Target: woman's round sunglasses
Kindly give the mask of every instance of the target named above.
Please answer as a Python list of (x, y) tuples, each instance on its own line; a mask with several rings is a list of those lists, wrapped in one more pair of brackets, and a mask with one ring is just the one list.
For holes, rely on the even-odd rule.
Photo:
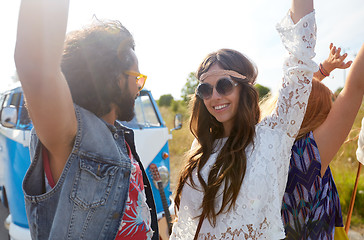
[[(217, 82), (215, 86), (216, 91), (222, 96), (226, 96), (232, 93), (234, 87), (238, 85), (239, 84), (235, 82), (229, 78), (222, 78), (217, 81)], [(197, 87), (196, 95), (198, 95), (201, 99), (205, 100), (211, 98), (213, 91), (214, 86), (208, 83), (200, 83)]]

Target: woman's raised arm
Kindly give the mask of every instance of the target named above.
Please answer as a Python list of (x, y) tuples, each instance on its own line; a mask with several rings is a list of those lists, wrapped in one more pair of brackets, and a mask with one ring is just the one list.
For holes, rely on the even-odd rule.
[[(286, 16), (277, 27), (277, 29), (281, 36), (284, 46), (289, 53), (283, 65), (283, 79), (282, 86), (279, 91), (279, 95), (276, 107), (272, 115), (262, 120), (261, 124), (269, 127), (273, 129), (280, 129), (293, 139), (295, 139), (304, 116), (311, 88), (311, 81), (313, 77), (313, 73), (318, 70), (317, 64), (312, 59), (315, 55), (314, 49), (316, 44), (316, 29), (315, 16), (313, 12), (313, 0), (304, 1), (298, 0), (292, 0), (291, 14)], [(292, 20), (296, 18), (296, 23)]]
[(335, 101), (329, 114), (323, 124), (314, 131), (315, 139), (319, 149), (322, 163), (321, 173), (325, 172), (327, 167), (341, 146), (351, 129), (363, 99), (364, 89), (364, 43), (354, 61), (350, 70), (343, 89)]
[(291, 17), (295, 25), (301, 18), (302, 18), (308, 14), (313, 11), (313, 0), (292, 0), (292, 3), (290, 11), (291, 11)]

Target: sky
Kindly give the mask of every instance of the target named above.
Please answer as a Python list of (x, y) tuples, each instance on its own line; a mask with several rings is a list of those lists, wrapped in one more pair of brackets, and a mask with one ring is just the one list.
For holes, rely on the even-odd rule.
[[(257, 83), (268, 87), (275, 92), (279, 88), (282, 76), (282, 63), (286, 53), (275, 27), (288, 11), (291, 3), (289, 0), (226, 0), (222, 1), (210, 0), (186, 0), (182, 1), (170, 0), (105, 0), (101, 1), (89, 0), (71, 0), (67, 31), (76, 30), (92, 22), (93, 15), (100, 19), (112, 19), (121, 21), (131, 32), (135, 39), (140, 72), (148, 76), (145, 87), (151, 91), (156, 100), (163, 94), (171, 94), (176, 99), (181, 99), (181, 91), (190, 72), (194, 72), (207, 54), (222, 48), (229, 48), (237, 50), (245, 54), (258, 66), (259, 72)], [(364, 0), (318, 0), (314, 2), (318, 30), (317, 34), (316, 53), (314, 60), (318, 63), (326, 59), (329, 53), (329, 43), (333, 43), (348, 53), (347, 60), (353, 60), (364, 41)], [(0, 19), (2, 23), (0, 43), (0, 91), (7, 88), (16, 71), (14, 64), (13, 57), (16, 35), (17, 20), (20, 0), (13, 0), (1, 3), (2, 12)], [(333, 91), (344, 85), (344, 80), (349, 70), (336, 70), (323, 82)]]

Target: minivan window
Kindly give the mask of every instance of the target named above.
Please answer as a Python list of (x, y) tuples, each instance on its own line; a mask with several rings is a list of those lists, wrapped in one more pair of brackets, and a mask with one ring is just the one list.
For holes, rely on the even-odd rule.
[(22, 106), (18, 109), (20, 109), (19, 120), (20, 127), (26, 128), (30, 128), (31, 127), (30, 123), (31, 125), (31, 120), (28, 114), (28, 113), (27, 109), (23, 102)]
[(0, 95), (0, 103), (1, 109), (2, 109), (4, 101), (5, 96), (4, 95)]
[(135, 117), (129, 122), (121, 122), (125, 125), (131, 128), (142, 128), (155, 127), (159, 127), (162, 125), (148, 93), (142, 91), (140, 96), (135, 100)]
[(148, 95), (143, 95), (145, 96), (140, 96), (135, 103), (135, 112), (138, 123), (146, 127), (150, 127), (150, 126), (154, 127), (158, 127), (161, 125), (159, 121), (158, 117), (152, 104)]
[(8, 103), (10, 96), (10, 94), (7, 94), (5, 97), (3, 104), (3, 108), (9, 106), (9, 103)]
[(14, 94), (13, 94), (10, 104), (11, 106), (15, 106), (17, 109), (19, 106), (21, 97), (21, 93), (16, 93)]

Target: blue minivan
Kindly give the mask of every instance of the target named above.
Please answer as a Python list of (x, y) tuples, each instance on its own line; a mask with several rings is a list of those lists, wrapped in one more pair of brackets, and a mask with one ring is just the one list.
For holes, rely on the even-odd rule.
[[(32, 123), (28, 115), (27, 109), (24, 105), (24, 98), (20, 84), (4, 92), (0, 95), (0, 195), (1, 202), (9, 209), (10, 214), (6, 219), (5, 224), (9, 231), (10, 239), (19, 240), (31, 239), (30, 237), (24, 202), (24, 198), (22, 190), (22, 180), (30, 164), (29, 148), (30, 132), (32, 127)], [(135, 116), (133, 120), (129, 122), (122, 122), (122, 124), (134, 130), (135, 136), (136, 148), (151, 183), (154, 182), (152, 185), (158, 215), (158, 219), (162, 219), (167, 205), (173, 211), (170, 200), (170, 167), (168, 142), (172, 137), (162, 118), (157, 105), (150, 91), (146, 90), (142, 90), (135, 102)], [(153, 177), (148, 167), (152, 165), (157, 166), (159, 173), (159, 184), (153, 181)], [(173, 130), (181, 128), (181, 118), (177, 113), (175, 120), (175, 127)], [(158, 186), (162, 186), (163, 190), (159, 191)]]

